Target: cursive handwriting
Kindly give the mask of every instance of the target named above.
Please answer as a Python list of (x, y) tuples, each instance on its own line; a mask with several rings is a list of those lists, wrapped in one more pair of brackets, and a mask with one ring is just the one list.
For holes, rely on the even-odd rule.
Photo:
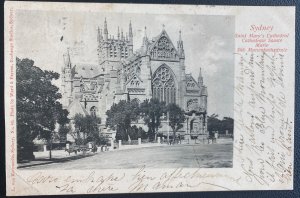
[(239, 70), (235, 88), (235, 92), (237, 96), (235, 100), (235, 130), (239, 130), (234, 146), (235, 156), (239, 158), (241, 168), (244, 175), (243, 180), (249, 183), (256, 183), (265, 186), (269, 186), (274, 183), (288, 183), (292, 181), (292, 163), (291, 159), (293, 152), (293, 143), (292, 139), (293, 123), (287, 115), (286, 109), (287, 105), (287, 100), (284, 80), (286, 71), (285, 58), (284, 54), (271, 54), (263, 53), (252, 53), (250, 54), (244, 53), (235, 54), (239, 56)]

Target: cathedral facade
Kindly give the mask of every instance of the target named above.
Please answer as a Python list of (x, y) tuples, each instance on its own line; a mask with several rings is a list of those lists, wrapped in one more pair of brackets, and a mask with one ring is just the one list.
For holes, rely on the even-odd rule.
[[(103, 30), (98, 28), (97, 37), (97, 45), (98, 63), (94, 65), (73, 63), (69, 53), (64, 54), (64, 65), (61, 72), (62, 86), (62, 102), (65, 108), (69, 110), (71, 116), (80, 113), (87, 115), (96, 115), (100, 117), (104, 126), (106, 119), (106, 112), (113, 104), (121, 100), (135, 99), (141, 102), (147, 99), (156, 98), (167, 103), (175, 103), (181, 107), (186, 113), (186, 120), (183, 127), (180, 132), (181, 134), (189, 137), (203, 135), (207, 135), (207, 88), (204, 84), (200, 66), (198, 79), (196, 81), (191, 74), (186, 74), (185, 55), (183, 43), (180, 31), (176, 48), (164, 28), (157, 36), (151, 39), (146, 34), (146, 27), (141, 47), (134, 52), (133, 49), (133, 34), (131, 21), (129, 24), (128, 33), (124, 34), (119, 28), (116, 36), (109, 35), (106, 20), (105, 18)], [(162, 121), (162, 126), (158, 131), (164, 134), (169, 130), (166, 121)], [(105, 133), (111, 133), (103, 126), (101, 130)]]

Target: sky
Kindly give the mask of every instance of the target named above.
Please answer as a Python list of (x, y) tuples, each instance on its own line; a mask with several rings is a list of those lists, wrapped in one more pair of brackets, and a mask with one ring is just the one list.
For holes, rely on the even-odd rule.
[[(186, 73), (191, 73), (197, 81), (200, 66), (202, 69), (202, 74), (204, 79), (204, 83), (208, 88), (208, 115), (215, 113), (221, 117), (226, 116), (233, 117), (234, 91), (234, 39), (235, 23), (234, 16), (202, 15), (163, 15), (141, 14), (93, 12), (73, 12), (35, 11), (25, 11), (19, 10), (16, 14), (16, 31), (15, 35), (16, 49), (16, 53), (19, 58), (29, 58), (35, 61), (35, 65), (43, 69), (55, 71), (60, 73), (63, 65), (63, 55), (69, 47), (71, 59), (72, 63), (97, 63), (97, 27), (103, 28), (104, 20), (106, 17), (108, 25), (108, 33), (113, 35), (116, 39), (118, 26), (124, 31), (124, 35), (128, 33), (129, 21), (132, 23), (133, 32), (134, 50), (137, 50), (141, 45), (143, 37), (145, 33), (145, 27), (148, 38), (155, 37), (162, 31), (163, 26), (176, 47), (179, 36), (179, 29), (181, 31), (185, 54)], [(60, 85), (59, 81), (54, 84)]]

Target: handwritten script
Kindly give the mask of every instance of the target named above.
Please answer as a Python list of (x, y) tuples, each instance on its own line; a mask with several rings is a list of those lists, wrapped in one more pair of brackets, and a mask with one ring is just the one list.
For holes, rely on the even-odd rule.
[(235, 137), (235, 153), (239, 160), (245, 180), (250, 183), (254, 182), (266, 186), (279, 183), (290, 183), (293, 177), (292, 162), (293, 140), (292, 142), (293, 120), (288, 115), (286, 111), (287, 103), (287, 97), (284, 90), (292, 88), (286, 86), (284, 79), (286, 74), (285, 55), (280, 53), (265, 53), (267, 52), (251, 53), (238, 53), (237, 56), (239, 60), (239, 73), (236, 77), (236, 85), (235, 90), (237, 95), (235, 103), (235, 110), (236, 116), (235, 131), (239, 131)]
[(232, 190), (227, 186), (219, 185), (211, 181), (218, 179), (239, 185), (240, 177), (235, 177), (225, 174), (217, 173), (213, 174), (209, 173), (201, 172), (201, 169), (193, 169), (193, 172), (186, 169), (179, 168), (166, 171), (162, 171), (158, 174), (153, 174), (153, 170), (149, 171), (144, 166), (139, 169), (134, 171), (121, 172), (105, 175), (95, 171), (89, 172), (86, 176), (72, 175), (57, 176), (43, 171), (37, 172), (27, 177), (26, 182), (29, 185), (37, 189), (46, 185), (51, 189), (52, 187), (56, 189), (57, 193), (73, 194), (80, 193), (92, 194), (103, 193), (111, 193), (123, 191), (126, 192), (130, 192), (169, 191), (181, 189), (186, 190), (196, 190), (202, 187), (213, 187), (214, 189), (225, 190)]

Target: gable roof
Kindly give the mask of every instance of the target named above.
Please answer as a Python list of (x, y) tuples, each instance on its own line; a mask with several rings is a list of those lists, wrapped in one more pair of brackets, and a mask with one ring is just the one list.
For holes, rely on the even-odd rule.
[(158, 42), (162, 37), (166, 37), (170, 44), (171, 44), (171, 48), (173, 48), (175, 52), (176, 58), (180, 56), (179, 55), (177, 49), (174, 45), (172, 41), (169, 36), (165, 30), (164, 28), (158, 35), (149, 40), (147, 37), (145, 41), (147, 44), (146, 49), (144, 45), (144, 44), (137, 50), (135, 52), (132, 56), (128, 57), (124, 62), (125, 62), (125, 64), (131, 61), (141, 57), (141, 56), (146, 55), (151, 55), (151, 52)]
[(161, 33), (157, 36), (152, 38), (152, 44), (151, 42), (148, 48), (148, 53), (152, 52), (151, 51), (156, 45), (160, 39), (160, 38), (165, 37), (166, 37), (169, 42), (171, 45), (171, 46), (175, 51), (177, 55), (178, 56), (179, 56), (178, 52), (172, 41), (169, 36), (165, 30), (164, 28)]
[[(191, 74), (186, 74), (186, 89), (191, 90), (200, 90), (201, 88), (197, 82), (193, 77)], [(187, 86), (191, 84), (191, 83), (195, 85), (193, 86), (194, 85), (189, 86)]]
[(135, 73), (133, 74), (132, 75), (126, 82), (126, 86), (127, 85), (135, 78), (140, 82), (143, 82), (139, 76)]
[(74, 77), (81, 78), (79, 77), (86, 78), (93, 78), (101, 74), (102, 73), (101, 68), (97, 65), (85, 63), (83, 64), (76, 64), (74, 67), (75, 73)]
[(69, 113), (68, 117), (72, 119), (76, 114), (80, 114), (85, 115), (83, 116), (89, 115), (88, 111), (84, 108), (78, 99), (75, 99), (69, 106), (67, 109), (69, 112)]

